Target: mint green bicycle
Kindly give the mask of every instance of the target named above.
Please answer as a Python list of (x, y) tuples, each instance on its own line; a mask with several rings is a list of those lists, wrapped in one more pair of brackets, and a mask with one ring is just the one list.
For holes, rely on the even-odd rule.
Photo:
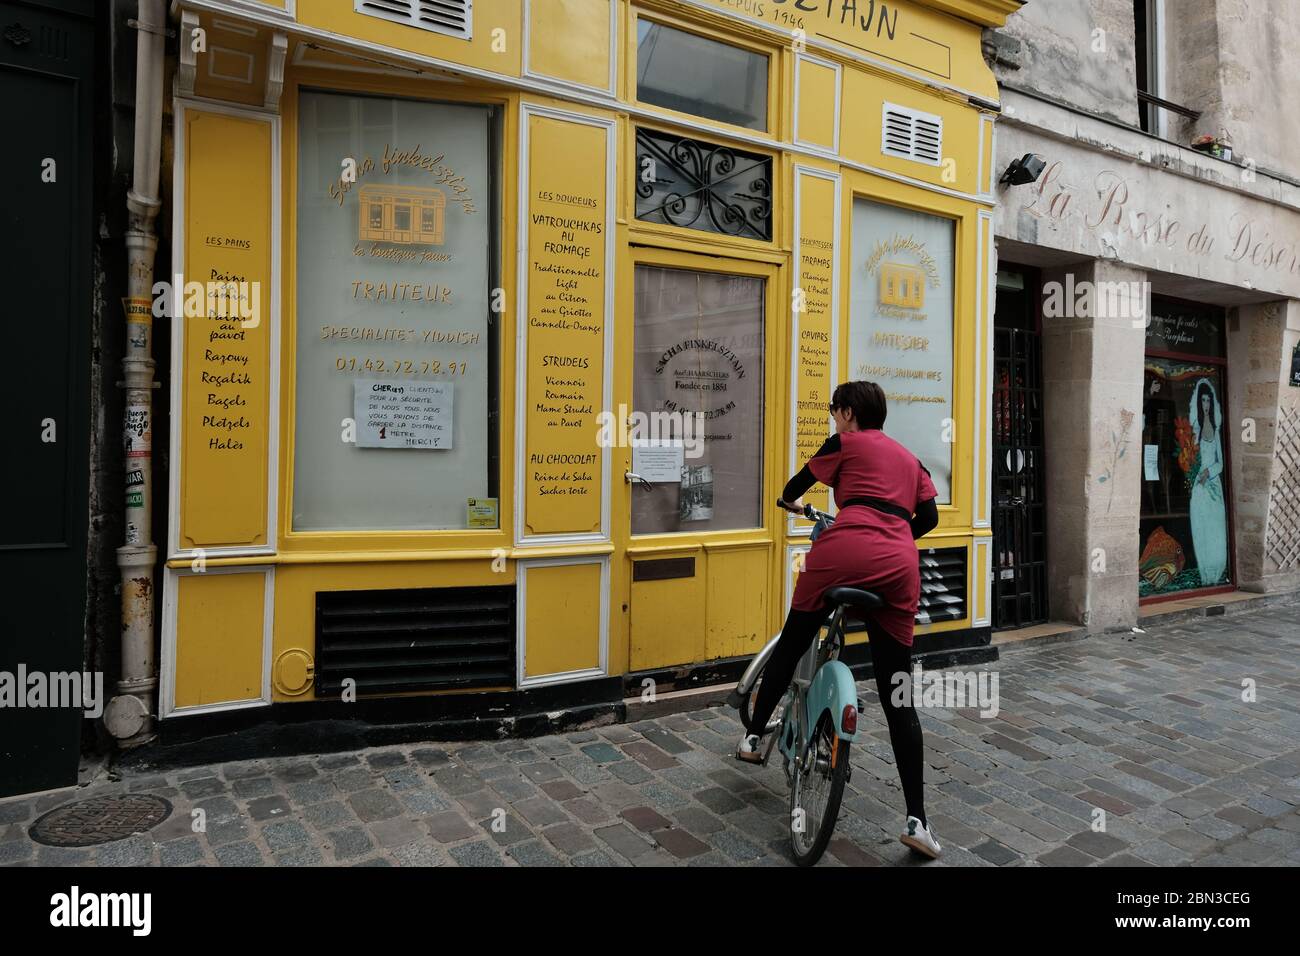
[[(812, 866), (819, 860), (829, 842), (837, 819), (845, 784), (851, 777), (849, 747), (858, 737), (857, 723), (860, 706), (851, 670), (838, 659), (845, 645), (844, 615), (850, 609), (859, 615), (883, 606), (880, 598), (870, 591), (849, 587), (830, 588), (824, 598), (832, 608), (829, 619), (797, 666), (789, 689), (768, 725), (769, 741), (761, 766), (767, 765), (775, 745), (782, 754), (784, 771), (790, 790), (790, 833), (792, 854), (798, 866)], [(762, 674), (780, 636), (776, 636), (756, 655), (727, 701), (739, 710), (745, 726), (749, 725)], [(834, 520), (833, 516), (805, 505), (803, 516), (815, 523), (810, 536), (814, 541)]]

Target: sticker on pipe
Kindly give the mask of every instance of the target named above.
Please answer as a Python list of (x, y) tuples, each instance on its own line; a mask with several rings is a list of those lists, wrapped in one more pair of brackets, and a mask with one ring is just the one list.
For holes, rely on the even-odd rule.
[(357, 424), (356, 445), (363, 448), (413, 449), (451, 449), (453, 445), (453, 387), (451, 383), (398, 381), (359, 378), (355, 380), (354, 403), (355, 419)]

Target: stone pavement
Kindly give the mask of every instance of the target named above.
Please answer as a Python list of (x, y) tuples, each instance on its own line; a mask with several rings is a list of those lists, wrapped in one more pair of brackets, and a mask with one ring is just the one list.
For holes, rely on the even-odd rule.
[[(1294, 865), (1300, 862), (1300, 604), (1290, 603), (1242, 615), (1155, 626), (1145, 634), (1097, 636), (1069, 643), (1017, 647), (989, 666), (999, 677), (1000, 712), (982, 719), (977, 711), (924, 708), (927, 813), (945, 850), (941, 861), (919, 863), (897, 841), (904, 815), (890, 748), (871, 683), (860, 683), (867, 734), (852, 750), (853, 773), (834, 839), (821, 865)], [(741, 731), (734, 711), (715, 708), (536, 739), (400, 746), (359, 752), (281, 758), (100, 778), (86, 787), (0, 802), (0, 865), (66, 865), (788, 865), (787, 792), (778, 760), (766, 769), (741, 765), (730, 756)], [(27, 837), (27, 827), (47, 809), (94, 795), (145, 791), (173, 802), (173, 816), (147, 833), (81, 851), (40, 846)], [(191, 810), (205, 810), (206, 832), (193, 833)], [(1253, 682), (1256, 700), (1243, 703), (1243, 682)], [(1105, 832), (1092, 829), (1097, 809), (1105, 811)]]

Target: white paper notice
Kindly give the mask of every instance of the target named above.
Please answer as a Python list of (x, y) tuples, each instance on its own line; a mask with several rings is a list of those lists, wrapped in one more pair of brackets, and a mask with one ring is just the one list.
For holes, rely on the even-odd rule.
[(651, 482), (681, 482), (684, 462), (684, 445), (681, 441), (651, 445), (633, 441), (632, 446), (633, 457), (632, 472)]
[(1144, 479), (1150, 481), (1159, 480), (1158, 458), (1159, 446), (1151, 444), (1144, 444), (1143, 449), (1144, 473)]
[(453, 440), (453, 385), (446, 382), (420, 382), (366, 379), (357, 378), (355, 382), (354, 400), (358, 447), (370, 448), (421, 449), (451, 449)]

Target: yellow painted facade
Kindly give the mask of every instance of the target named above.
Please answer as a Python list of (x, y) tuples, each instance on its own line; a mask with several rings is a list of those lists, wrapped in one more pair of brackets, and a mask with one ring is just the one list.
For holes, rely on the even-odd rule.
[[(797, 411), (824, 405), (834, 384), (851, 377), (852, 289), (873, 250), (853, 247), (856, 202), (866, 199), (951, 222), (952, 362), (942, 373), (952, 387), (950, 499), (922, 548), (964, 548), (968, 568), (964, 616), (919, 628), (917, 633), (987, 629), (990, 573), (989, 427), (994, 81), (979, 52), (980, 30), (1015, 10), (1015, 0), (943, 0), (851, 5), (804, 0), (475, 0), (470, 38), (444, 35), (369, 16), (338, 0), (181, 0), (176, 12), (182, 31), (205, 30), (206, 50), (183, 56), (176, 78), (174, 262), (187, 280), (256, 282), (261, 296), (256, 319), (192, 316), (173, 337), (171, 499), (163, 635), (163, 716), (316, 699), (318, 595), (328, 592), (513, 586), (516, 597), (515, 679), (495, 690), (623, 675), (752, 654), (780, 628), (808, 528), (772, 506), (783, 485), (819, 443)], [(298, 137), (307, 103), (318, 91), (496, 108), (494, 199), (476, 194), (472, 214), (491, 227), (500, 295), (494, 376), (497, 527), (305, 529), (298, 495), (306, 467), (299, 426), (308, 410), (300, 338), (332, 320), (303, 305), (303, 239), (302, 176), (319, 178)], [(733, 530), (633, 534), (632, 449), (597, 445), (599, 411), (633, 408), (637, 269), (752, 279), (762, 285), (761, 435), (761, 467), (754, 525)], [(770, 159), (770, 240), (638, 219), (638, 130), (681, 136)], [(638, 100), (638, 32), (651, 23), (760, 55), (767, 64), (765, 114), (756, 130)], [(470, 217), (447, 176), (434, 193), (403, 191), (365, 163), (351, 190), (377, 205), (374, 234), (352, 221), (351, 241), (438, 251)], [(942, 122), (942, 155), (928, 163), (881, 152), (887, 103)], [(546, 417), (548, 358), (563, 351), (591, 398), (562, 423)], [(593, 330), (578, 337), (545, 320), (551, 277), (569, 268)], [(895, 308), (916, 308), (938, 296), (910, 259), (871, 279)], [(598, 228), (576, 240), (555, 208), (565, 200)], [(554, 455), (584, 464), (561, 471), (537, 464)], [(360, 270), (351, 295), (372, 298)], [(438, 292), (435, 284), (420, 299), (435, 311)], [(556, 485), (582, 486), (581, 494), (548, 493)], [(825, 488), (806, 499), (825, 508)], [(221, 406), (236, 391), (244, 404)], [(461, 497), (486, 497), (478, 485)]]

